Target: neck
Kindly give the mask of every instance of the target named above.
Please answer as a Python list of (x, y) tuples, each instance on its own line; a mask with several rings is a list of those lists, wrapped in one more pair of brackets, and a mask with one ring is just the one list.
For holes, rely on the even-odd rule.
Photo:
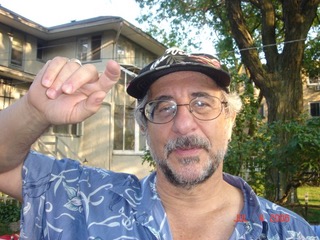
[(159, 195), (166, 210), (173, 209), (180, 210), (186, 208), (193, 211), (199, 211), (201, 208), (201, 211), (212, 211), (217, 210), (223, 208), (226, 202), (224, 197), (228, 195), (228, 191), (232, 191), (234, 188), (223, 180), (222, 171), (219, 167), (213, 175), (208, 179), (204, 182), (200, 184), (189, 189), (184, 188), (172, 185), (166, 178), (161, 171), (157, 171), (157, 190)]
[(243, 196), (241, 191), (237, 188), (229, 184), (223, 180), (222, 167), (220, 166), (213, 175), (204, 182), (190, 189), (186, 189), (175, 186), (168, 181), (160, 170), (157, 174), (157, 190), (168, 218), (173, 239), (179, 240), (192, 239), (224, 239), (232, 234), (234, 228), (236, 216), (240, 213), (243, 206)]

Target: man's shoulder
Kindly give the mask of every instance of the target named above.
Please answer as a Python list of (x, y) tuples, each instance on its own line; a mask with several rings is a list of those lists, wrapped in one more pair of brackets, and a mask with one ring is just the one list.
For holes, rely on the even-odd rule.
[(37, 182), (61, 182), (62, 179), (70, 184), (75, 185), (87, 182), (91, 189), (98, 187), (103, 183), (108, 183), (114, 186), (132, 186), (135, 188), (139, 187), (140, 183), (139, 179), (134, 175), (126, 173), (117, 172), (97, 167), (83, 165), (80, 161), (67, 158), (57, 159), (31, 150), (25, 161), (24, 165), (23, 178), (25, 187), (29, 183), (33, 185)]

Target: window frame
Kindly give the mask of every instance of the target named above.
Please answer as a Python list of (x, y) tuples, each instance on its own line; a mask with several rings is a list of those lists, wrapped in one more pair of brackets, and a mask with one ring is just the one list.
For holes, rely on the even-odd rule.
[[(115, 122), (113, 125), (113, 154), (116, 155), (138, 155), (136, 154), (142, 155), (144, 151), (144, 150), (147, 146), (145, 137), (141, 134), (140, 128), (136, 120), (134, 118), (134, 146), (133, 150), (126, 150), (126, 148), (125, 143), (126, 143), (125, 139), (124, 139), (126, 135), (125, 130), (127, 129), (123, 128), (122, 136), (122, 149), (115, 149), (116, 134), (115, 131)], [(126, 76), (130, 75), (130, 76), (135, 78), (136, 74), (128, 70), (123, 67), (121, 67), (121, 71), (124, 72), (125, 79), (124, 80), (124, 86), (127, 86), (128, 84), (128, 77)], [(113, 101), (114, 108), (115, 110), (116, 101), (115, 97), (114, 95), (112, 102)], [(127, 96), (126, 89), (125, 87), (122, 89), (124, 90), (122, 95)], [(126, 121), (125, 120), (125, 112), (123, 112), (124, 114), (122, 120)], [(114, 121), (118, 121), (115, 118), (115, 112), (113, 117)], [(135, 100), (135, 108), (137, 105), (137, 100)], [(125, 123), (122, 123), (122, 126), (125, 126)], [(143, 139), (143, 143), (141, 143), (141, 138)], [(125, 105), (120, 105), (124, 106), (125, 109)], [(126, 99), (125, 96), (124, 99)]]
[(102, 39), (102, 35), (97, 34), (97, 35), (88, 36), (84, 37), (78, 38), (77, 43), (77, 57), (80, 61), (84, 62), (101, 60), (101, 55)]
[[(55, 125), (51, 126), (49, 130), (47, 131), (57, 136), (70, 137), (80, 137), (84, 135), (84, 123), (82, 122), (74, 124), (68, 124), (56, 126)], [(62, 131), (60, 130), (64, 129), (67, 131)]]
[[(17, 67), (21, 67), (23, 66), (24, 50), (24, 40), (22, 36), (18, 36), (17, 34), (12, 34), (9, 36), (10, 40), (10, 65), (16, 66)], [(16, 44), (17, 43), (19, 44)]]

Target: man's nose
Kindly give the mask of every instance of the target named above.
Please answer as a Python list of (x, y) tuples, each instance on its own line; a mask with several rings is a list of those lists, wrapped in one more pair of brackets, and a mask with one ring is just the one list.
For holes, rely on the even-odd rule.
[(179, 134), (184, 135), (190, 133), (190, 132), (195, 130), (197, 126), (197, 122), (195, 121), (195, 117), (193, 116), (192, 111), (189, 106), (189, 104), (179, 104), (178, 107), (176, 114), (173, 120), (173, 131)]

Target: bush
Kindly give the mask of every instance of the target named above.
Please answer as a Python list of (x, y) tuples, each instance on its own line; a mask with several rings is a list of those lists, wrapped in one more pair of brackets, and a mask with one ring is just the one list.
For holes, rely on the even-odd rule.
[(16, 222), (20, 220), (20, 212), (21, 208), (20, 204), (14, 203), (8, 203), (0, 202), (0, 223), (7, 223)]

